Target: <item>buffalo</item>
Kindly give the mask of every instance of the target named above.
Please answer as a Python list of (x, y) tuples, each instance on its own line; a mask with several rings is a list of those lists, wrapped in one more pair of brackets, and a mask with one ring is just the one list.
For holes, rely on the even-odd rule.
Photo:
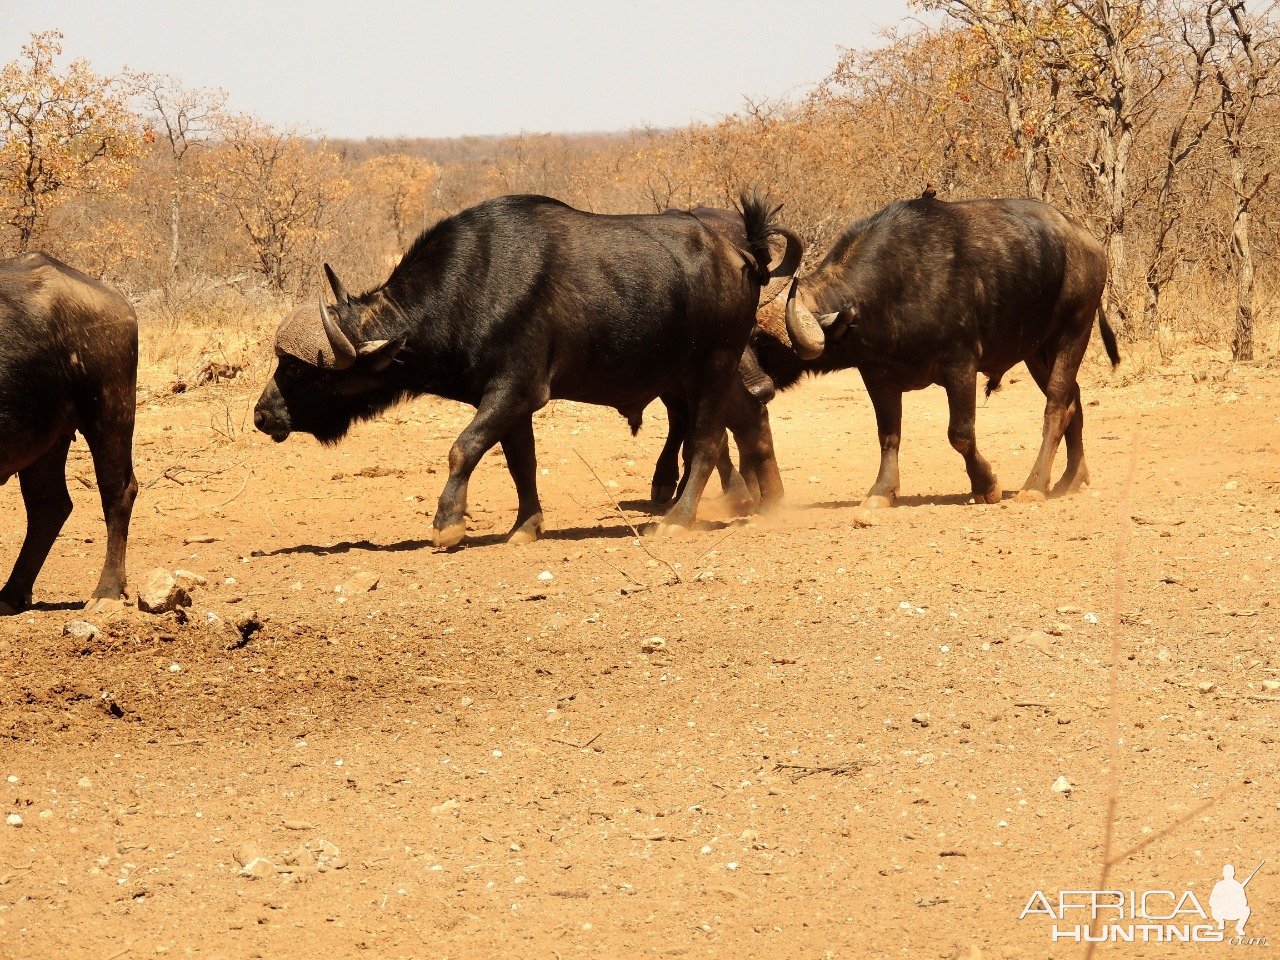
[[(898, 457), (902, 393), (936, 384), (947, 390), (950, 414), (948, 437), (965, 462), (975, 500), (998, 502), (1004, 494), (991, 467), (978, 451), (975, 433), (976, 375), (984, 373), (988, 396), (1011, 367), (1023, 361), (1046, 396), (1042, 446), (1018, 500), (1042, 500), (1048, 494), (1054, 455), (1065, 433), (1068, 464), (1053, 493), (1072, 491), (1089, 481), (1083, 446), (1083, 413), (1077, 375), (1096, 317), (1111, 364), (1120, 363), (1115, 337), (1100, 306), (1108, 272), (1104, 249), (1086, 229), (1048, 204), (1030, 200), (999, 199), (944, 202), (928, 191), (918, 199), (897, 202), (851, 226), (815, 270), (791, 283), (784, 320), (790, 345), (764, 328), (754, 330), (743, 363), (757, 365), (777, 389), (788, 389), (806, 375), (858, 368), (875, 410), (881, 450), (879, 473), (863, 502), (866, 507), (891, 506), (899, 491)], [(767, 410), (745, 383), (735, 384), (726, 409), (726, 425), (752, 454), (742, 456), (742, 475), (764, 510), (781, 503), (781, 480), (773, 454)]]
[(0, 415), (0, 485), (17, 473), (27, 514), (26, 534), (13, 570), (0, 593), (0, 615), (10, 615), (30, 607), (35, 580), (73, 507), (64, 477), (68, 451), (77, 430), (84, 436), (91, 452), (108, 533), (106, 555), (93, 599), (120, 600), (126, 584), (126, 549), (131, 514), (138, 488), (132, 462), (138, 352), (137, 317), (123, 295), (47, 255), (36, 253), (0, 262)]
[[(669, 395), (662, 398), (668, 417), (668, 437), (656, 463), (651, 488), (651, 501), (657, 505), (665, 504), (681, 494), (679, 456), (688, 428), (690, 413), (681, 395)], [(764, 308), (784, 293), (792, 276), (802, 260), (804, 249), (801, 240), (790, 230), (779, 228), (776, 235), (784, 241), (783, 253), (770, 267), (768, 284), (760, 290), (759, 308)], [(740, 211), (698, 206), (688, 211), (712, 229), (720, 232), (737, 245), (746, 244), (746, 228)], [(768, 403), (774, 392), (774, 385), (758, 366), (754, 352), (747, 348), (740, 359), (740, 380), (748, 395), (760, 404)], [(724, 444), (717, 466), (722, 486), (743, 509), (749, 508), (759, 496), (758, 490), (752, 491), (733, 467), (728, 445)], [(740, 458), (751, 464), (755, 450), (745, 437), (737, 436)], [(686, 457), (692, 452), (685, 448)]]
[(659, 527), (688, 527), (722, 444), (725, 404), (754, 321), (760, 288), (768, 280), (777, 210), (760, 197), (743, 195), (740, 213), (745, 232), (739, 243), (692, 214), (604, 215), (583, 212), (548, 197), (512, 196), (489, 200), (441, 221), (418, 238), (381, 286), (353, 296), (325, 265), (335, 302), (289, 316), (277, 331), (277, 366), (255, 409), (255, 425), (278, 442), (301, 430), (330, 445), (340, 440), (355, 422), (375, 416), (402, 399), (431, 394), (472, 404), (478, 412), (451, 447), (448, 478), (432, 524), (436, 547), (450, 548), (464, 539), (467, 482), (483, 454), (500, 442), (518, 495), (518, 513), (507, 542), (528, 542), (543, 532), (531, 415), (554, 398), (612, 406), (635, 425), (647, 403), (660, 396), (679, 396), (691, 413), (687, 439), (692, 451), (688, 484)]

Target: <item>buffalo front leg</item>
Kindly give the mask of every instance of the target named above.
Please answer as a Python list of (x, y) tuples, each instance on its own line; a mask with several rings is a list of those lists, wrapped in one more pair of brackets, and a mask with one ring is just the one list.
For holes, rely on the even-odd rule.
[(975, 499), (979, 503), (998, 503), (1002, 498), (1002, 491), (989, 463), (982, 457), (977, 448), (975, 427), (976, 411), (976, 369), (969, 363), (948, 372), (945, 385), (949, 408), (948, 438), (953, 447), (963, 456)]
[[(1049, 374), (1043, 387), (1046, 397), (1042, 444), (1036, 460), (1024, 486), (1017, 496), (1017, 500), (1034, 502), (1045, 500), (1051, 477), (1054, 457), (1068, 426), (1079, 412), (1081, 436), (1083, 425), (1083, 416), (1079, 409), (1079, 394), (1076, 377), (1088, 338), (1083, 338), (1076, 342), (1068, 343), (1042, 364)], [(1081, 438), (1078, 449), (1079, 458), (1075, 467), (1077, 476), (1083, 464), (1083, 447)]]
[(737, 368), (738, 357), (726, 354), (711, 360), (705, 377), (700, 381), (697, 394), (690, 396), (691, 426), (685, 449), (688, 461), (676, 503), (660, 522), (658, 530), (687, 529), (694, 523), (699, 502), (712, 472), (715, 468), (726, 442), (724, 415), (726, 396)]
[(93, 459), (108, 538), (106, 556), (99, 581), (92, 595), (94, 600), (120, 600), (124, 595), (127, 580), (126, 563), (127, 543), (132, 512), (139, 488), (132, 465), (132, 442), (133, 424), (130, 416), (126, 423), (113, 425), (110, 429), (96, 427), (85, 433)]
[(501, 444), (506, 463), (516, 487), (519, 502), (517, 518), (507, 538), (507, 542), (514, 545), (529, 543), (539, 539), (543, 529), (543, 515), (537, 488), (537, 468), (535, 444), (531, 415), (525, 415), (502, 439)]
[(38, 459), (18, 472), (27, 518), (26, 534), (17, 559), (7, 582), (0, 592), (0, 615), (12, 615), (30, 607), (34, 583), (56, 539), (73, 509), (65, 481), (65, 467), (71, 435), (61, 437)]
[(752, 513), (755, 503), (755, 497), (744, 477), (733, 465), (729, 437), (725, 434), (717, 464), (717, 471), (723, 491), (729, 502), (731, 510), (736, 514), (745, 515)]
[(675, 497), (680, 477), (680, 452), (687, 438), (689, 426), (688, 408), (682, 398), (671, 398), (663, 396), (662, 401), (668, 413), (668, 431), (666, 440), (656, 463), (651, 486), (651, 502), (656, 506), (666, 505)]
[(861, 505), (870, 508), (891, 507), (894, 503), (900, 488), (898, 457), (901, 435), (902, 390), (873, 381), (865, 381), (876, 416), (880, 448), (880, 463), (877, 478)]
[(482, 400), (475, 416), (454, 442), (449, 454), (449, 477), (439, 500), (433, 523), (433, 542), (438, 549), (448, 549), (460, 543), (466, 535), (467, 490), (470, 478), (483, 455), (508, 435), (531, 411), (507, 393), (486, 395)]
[(743, 390), (741, 394), (730, 399), (729, 421), (739, 448), (742, 474), (752, 494), (758, 511), (765, 514), (782, 506), (784, 493), (780, 471), (776, 460), (767, 408), (752, 398)]

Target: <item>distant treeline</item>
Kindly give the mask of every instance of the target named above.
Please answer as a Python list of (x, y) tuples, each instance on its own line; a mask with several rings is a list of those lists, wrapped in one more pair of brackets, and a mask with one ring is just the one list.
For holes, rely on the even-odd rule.
[(59, 34), (38, 34), (0, 73), (0, 252), (44, 248), (138, 296), (230, 282), (294, 293), (315, 291), (324, 259), (365, 284), (377, 283), (420, 229), (487, 196), (536, 191), (599, 212), (651, 211), (702, 204), (729, 205), (745, 185), (768, 190), (817, 257), (852, 220), (931, 184), (945, 200), (994, 194), (1046, 198), (1086, 223), (1108, 246), (1113, 276), (1106, 306), (1123, 337), (1154, 342), (1164, 354), (1186, 341), (1225, 346), (1245, 360), (1275, 331), (1275, 261), (1280, 239), (1275, 172), (1280, 156), (1280, 32), (1273, 4), (1225, 0), (927, 0), (921, 25), (872, 49), (847, 51), (805, 100), (753, 103), (718, 122), (671, 130), (488, 137), (327, 140), (310, 131), (281, 129), (230, 110), (220, 92), (188, 89), (172, 76), (100, 76), (85, 62), (62, 63)]

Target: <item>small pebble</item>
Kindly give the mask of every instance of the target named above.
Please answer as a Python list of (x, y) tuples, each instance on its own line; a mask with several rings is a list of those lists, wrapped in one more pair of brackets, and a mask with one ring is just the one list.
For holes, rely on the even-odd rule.
[(12, 827), (19, 828), (23, 826), (23, 818), (17, 813), (7, 815), (6, 820), (6, 824)]

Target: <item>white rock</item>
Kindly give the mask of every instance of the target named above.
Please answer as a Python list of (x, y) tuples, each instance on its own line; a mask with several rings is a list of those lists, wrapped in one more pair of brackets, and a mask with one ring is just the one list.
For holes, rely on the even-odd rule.
[(185, 607), (191, 604), (190, 594), (167, 570), (156, 568), (145, 574), (140, 582), (137, 593), (137, 605), (141, 611), (154, 614), (162, 614), (180, 607)]
[(82, 620), (72, 620), (65, 624), (62, 632), (64, 636), (83, 642), (92, 641), (98, 634), (98, 628), (92, 624)]
[(1280, 691), (1280, 680), (1273, 679), (1262, 680), (1262, 690), (1269, 692), (1275, 692)]
[(1055, 792), (1068, 795), (1074, 790), (1074, 786), (1069, 779), (1061, 774), (1052, 784), (1051, 789)]
[(257, 857), (242, 866), (239, 872), (240, 876), (248, 877), (254, 879), (264, 879), (276, 875), (277, 871), (275, 865), (269, 860), (264, 857)]
[(554, 579), (554, 575), (550, 571), (544, 570), (537, 575), (537, 579), (542, 582), (549, 582)]
[(18, 813), (11, 813), (6, 818), (6, 824), (12, 827), (19, 828), (23, 826), (23, 819)]
[(665, 639), (659, 636), (652, 636), (643, 641), (641, 645), (642, 652), (647, 653), (653, 653), (665, 650), (667, 643)]
[(189, 570), (183, 569), (176, 569), (173, 573), (175, 580), (183, 587), (188, 590), (195, 586), (203, 586), (207, 584), (207, 579), (201, 575)]
[(354, 594), (370, 592), (376, 589), (379, 583), (379, 577), (371, 572), (367, 571), (359, 571), (354, 574), (338, 588), (338, 592), (346, 594)]

